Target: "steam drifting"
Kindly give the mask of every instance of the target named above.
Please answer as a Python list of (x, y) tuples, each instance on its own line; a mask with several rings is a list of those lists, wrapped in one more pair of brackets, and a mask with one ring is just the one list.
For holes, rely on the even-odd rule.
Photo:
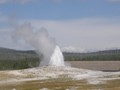
[(22, 25), (17, 27), (16, 28), (13, 33), (13, 38), (17, 41), (23, 40), (24, 41), (33, 47), (38, 55), (41, 56), (42, 54), (43, 58), (42, 56), (42, 61), (40, 62), (40, 66), (44, 66), (48, 65), (53, 66), (64, 66), (64, 59), (61, 51), (60, 50), (60, 49), (56, 44), (55, 40), (49, 36), (49, 35), (46, 29), (44, 28), (40, 28), (39, 30), (35, 31), (31, 25), (30, 23), (26, 23)]

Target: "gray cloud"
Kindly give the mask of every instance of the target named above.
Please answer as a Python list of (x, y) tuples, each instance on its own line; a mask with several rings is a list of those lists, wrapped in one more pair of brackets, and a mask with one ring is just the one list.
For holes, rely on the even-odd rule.
[[(2, 4), (12, 2), (25, 4), (26, 3), (38, 1), (42, 1), (40, 0), (0, 0), (0, 4)], [(62, 0), (49, 0), (56, 3), (57, 3), (61, 1)]]
[[(0, 4), (2, 4), (12, 2), (19, 3), (23, 4), (31, 2), (42, 1), (40, 0), (0, 0)], [(112, 2), (120, 2), (120, 0), (105, 0), (103, 1)], [(64, 0), (48, 0), (54, 2), (54, 3), (58, 3)], [(82, 1), (88, 1), (86, 0), (79, 0)]]
[(120, 2), (120, 0), (106, 0), (109, 2)]
[(119, 17), (117, 18), (110, 19), (100, 18), (87, 18), (74, 20), (60, 21), (48, 21), (42, 20), (44, 21), (38, 20), (33, 20), (29, 21), (33, 24), (34, 27), (39, 28), (41, 26), (42, 26), (46, 27), (49, 31), (50, 34), (58, 40), (56, 40), (59, 44), (59, 45), (63, 47), (70, 46), (78, 47), (86, 49), (103, 49), (108, 48), (119, 47), (120, 49), (120, 44), (119, 40), (120, 36), (120, 29), (119, 31), (120, 25), (120, 19), (118, 19)]
[[(103, 18), (87, 18), (72, 20), (63, 20), (59, 21), (45, 20), (35, 20), (35, 19), (19, 21), (21, 22), (26, 21), (31, 22), (31, 23), (35, 29), (36, 30), (42, 27), (45, 27), (50, 35), (50, 36), (55, 37), (56, 40), (59, 46), (60, 45), (62, 47), (66, 47), (70, 46), (70, 49), (72, 46), (72, 51), (74, 47), (76, 47), (80, 49), (81, 52), (81, 50), (96, 49), (102, 49), (111, 48), (115, 47), (120, 48), (120, 40), (119, 42), (120, 34), (120, 21), (119, 17), (117, 18), (107, 18), (109, 19)], [(30, 49), (30, 47), (25, 43), (21, 42), (20, 44), (16, 44), (12, 41), (10, 39), (10, 33), (8, 33), (9, 29), (5, 30), (0, 29), (0, 46), (9, 47), (9, 48), (26, 49)], [(4, 41), (3, 39), (4, 37)]]
[(25, 3), (31, 2), (32, 1), (36, 1), (34, 0), (0, 0), (0, 4), (2, 4), (12, 2)]

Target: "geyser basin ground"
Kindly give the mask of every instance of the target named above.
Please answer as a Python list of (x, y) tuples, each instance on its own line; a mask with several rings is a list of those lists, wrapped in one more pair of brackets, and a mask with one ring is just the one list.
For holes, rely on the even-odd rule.
[[(29, 69), (20, 70), (8, 71), (0, 71), (0, 90), (36, 90), (120, 90), (120, 72), (108, 72), (94, 71), (82, 69), (73, 68), (69, 67), (59, 67), (50, 66), (46, 67), (41, 67)], [(46, 88), (48, 89), (45, 89)]]

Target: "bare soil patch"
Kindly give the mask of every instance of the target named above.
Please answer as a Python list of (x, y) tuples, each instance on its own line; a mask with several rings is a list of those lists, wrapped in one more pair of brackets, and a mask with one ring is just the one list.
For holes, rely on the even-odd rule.
[(70, 63), (72, 67), (81, 68), (85, 69), (96, 70), (109, 71), (120, 71), (120, 61), (67, 61), (67, 63)]

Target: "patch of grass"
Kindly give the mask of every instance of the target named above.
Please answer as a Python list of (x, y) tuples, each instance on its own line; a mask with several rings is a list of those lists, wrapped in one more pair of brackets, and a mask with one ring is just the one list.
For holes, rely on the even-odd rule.
[(51, 90), (64, 90), (72, 88), (77, 88), (74, 90), (100, 90), (98, 89), (107, 90), (120, 90), (120, 80), (112, 80), (108, 81), (104, 84), (95, 84), (97, 85), (88, 84), (86, 80), (78, 80), (64, 79), (64, 80), (60, 78), (55, 79), (41, 80), (28, 81), (21, 83), (9, 84), (5, 85), (7, 84), (2, 85), (4, 84), (1, 85), (0, 83), (0, 90), (13, 90), (11, 89), (16, 88), (16, 90), (38, 90), (43, 88), (47, 88)]

